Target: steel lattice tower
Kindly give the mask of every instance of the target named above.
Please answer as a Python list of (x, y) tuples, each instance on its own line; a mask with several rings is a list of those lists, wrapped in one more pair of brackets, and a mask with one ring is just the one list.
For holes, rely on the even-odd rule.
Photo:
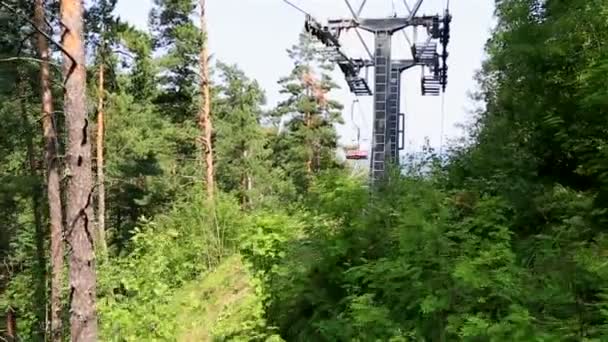
[[(368, 0), (364, 0), (356, 12), (349, 0), (345, 1), (352, 15), (351, 19), (333, 19), (328, 21), (327, 25), (322, 25), (307, 15), (305, 26), (306, 30), (334, 51), (334, 59), (344, 74), (350, 89), (356, 96), (373, 96), (374, 116), (370, 168), (372, 181), (383, 179), (388, 163), (399, 163), (399, 151), (405, 148), (404, 115), (400, 110), (401, 88), (401, 73), (415, 66), (422, 66), (424, 70), (430, 70), (427, 75), (423, 74), (420, 83), (422, 95), (437, 96), (447, 87), (447, 47), (450, 36), (450, 23), (452, 18), (447, 8), (442, 15), (416, 16), (424, 0), (417, 0), (413, 7), (409, 7), (406, 0), (403, 1), (409, 12), (405, 17), (367, 18), (360, 17)], [(350, 29), (367, 31), (374, 35), (374, 51), (370, 51), (357, 30), (358, 36), (368, 52), (370, 59), (351, 59), (342, 52), (339, 37), (342, 32)], [(424, 27), (427, 32), (427, 40), (422, 42), (415, 42), (411, 49), (413, 58), (408, 60), (392, 60), (392, 38), (394, 34), (409, 27)], [(360, 77), (361, 68), (374, 67), (374, 91), (370, 89), (367, 78)], [(437, 52), (438, 42), (443, 48), (441, 55)]]

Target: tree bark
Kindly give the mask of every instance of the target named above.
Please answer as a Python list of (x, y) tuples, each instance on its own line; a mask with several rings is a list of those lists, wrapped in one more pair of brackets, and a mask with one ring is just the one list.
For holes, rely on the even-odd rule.
[[(40, 82), (42, 98), (42, 120), (44, 143), (44, 153), (47, 175), (47, 193), (49, 208), (49, 213), (51, 252), (51, 289), (50, 318), (51, 322), (50, 341), (55, 342), (62, 342), (62, 296), (64, 257), (63, 238), (63, 219), (60, 180), (60, 164), (58, 156), (58, 144), (57, 131), (55, 125), (52, 93), (51, 90), (49, 61), (50, 53), (47, 40), (42, 34), (37, 33), (37, 46), (39, 57), (42, 61), (40, 65)], [(43, 0), (35, 0), (35, 14), (34, 19), (39, 31), (45, 31), (45, 12)]]
[(201, 33), (203, 38), (203, 44), (199, 58), (201, 79), (200, 89), (202, 100), (199, 116), (199, 125), (202, 131), (202, 136), (203, 149), (206, 171), (206, 177), (205, 175), (207, 189), (208, 199), (213, 201), (214, 197), (215, 184), (214, 177), (214, 168), (212, 134), (213, 128), (210, 110), (211, 108), (209, 71), (208, 58), (209, 58), (208, 47), (208, 36), (206, 20), (206, 0), (200, 0), (201, 13), (200, 24)]
[[(312, 166), (313, 162), (313, 156), (314, 154), (312, 144), (308, 138), (306, 140), (306, 144), (309, 151), (308, 150), (309, 153), (306, 162), (306, 168), (307, 174), (310, 178), (312, 176), (312, 172), (313, 170)], [(311, 130), (312, 115), (310, 113), (306, 113), (305, 116), (306, 116), (305, 123), (306, 126), (309, 131)]]
[(93, 194), (91, 162), (91, 146), (89, 136), (89, 125), (86, 106), (86, 85), (85, 52), (83, 38), (83, 7), (82, 0), (61, 0), (61, 21), (64, 27), (63, 37), (64, 53), (64, 87), (65, 91), (64, 110), (68, 135), (68, 144), (66, 159), (68, 177), (67, 192), (67, 223), (66, 232), (70, 250), (70, 308), (71, 340), (75, 342), (97, 342), (96, 281), (94, 245), (94, 234), (92, 230), (93, 212), (91, 205)]
[(104, 76), (105, 68), (104, 64), (105, 60), (104, 55), (105, 54), (104, 43), (102, 43), (101, 60), (99, 68), (98, 89), (97, 119), (96, 154), (98, 197), (98, 206), (97, 221), (98, 225), (97, 230), (97, 248), (103, 258), (105, 258), (107, 250), (105, 223), (105, 183), (104, 160), (104, 137), (105, 133), (104, 116)]
[[(301, 77), (301, 79), (305, 88), (305, 95), (307, 99), (311, 99), (314, 95), (313, 91), (315, 84), (314, 76), (311, 70), (307, 69)], [(313, 170), (314, 148), (313, 143), (308, 137), (310, 134), (307, 133), (307, 137), (305, 139), (305, 148), (307, 148), (306, 170), (308, 178), (312, 178)], [(309, 133), (312, 128), (313, 113), (307, 112), (304, 115), (304, 123)]]
[(17, 340), (17, 329), (16, 318), (15, 314), (14, 309), (9, 307), (6, 314), (7, 341), (9, 342), (13, 342)]
[[(46, 312), (45, 308), (46, 300), (46, 272), (45, 239), (46, 241), (43, 219), (42, 205), (40, 200), (43, 194), (40, 185), (36, 182), (32, 187), (32, 208), (34, 217), (35, 235), (36, 255), (37, 265), (32, 280), (35, 285), (35, 300), (37, 301), (35, 313), (36, 317), (36, 327), (34, 334), (39, 341), (44, 341), (46, 318)], [(27, 95), (27, 89), (24, 72), (19, 70), (17, 84), (23, 128), (29, 130), (26, 134), (27, 154), (30, 176), (36, 179), (38, 178), (38, 164), (32, 135), (34, 131), (31, 126), (28, 116), (26, 101)]]

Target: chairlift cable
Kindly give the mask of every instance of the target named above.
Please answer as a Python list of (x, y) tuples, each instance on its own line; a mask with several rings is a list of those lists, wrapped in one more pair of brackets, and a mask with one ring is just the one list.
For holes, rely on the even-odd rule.
[(442, 92), (441, 99), (441, 113), (440, 134), (440, 149), (439, 154), (440, 158), (443, 157), (443, 143), (444, 135), (445, 115), (445, 93)]
[(290, 1), (288, 0), (281, 0), (285, 3), (299, 11), (304, 14), (308, 16), (312, 17), (312, 15), (301, 8)]
[(359, 102), (359, 100), (355, 98), (352, 103), (351, 106), (351, 121), (353, 125), (355, 128), (360, 129), (356, 122), (355, 122), (354, 118), (355, 104)]
[(369, 125), (369, 121), (365, 119), (370, 117), (365, 115), (367, 114), (366, 113), (361, 104), (361, 102), (357, 102), (358, 108), (358, 112), (360, 115), (362, 132), (365, 132), (362, 139), (361, 138), (362, 143), (364, 140), (368, 144), (366, 148), (368, 152), (368, 154), (371, 147), (369, 144), (371, 140), (370, 133), (371, 135), (371, 130)]
[(365, 117), (365, 113), (362, 108), (360, 101), (357, 101), (358, 112), (360, 117), (362, 126), (364, 126), (364, 127), (367, 132), (369, 127), (366, 123)]
[(407, 1), (408, 0), (403, 0), (404, 5), (406, 9), (408, 12), (408, 17), (411, 12), (411, 9), (408, 4)]

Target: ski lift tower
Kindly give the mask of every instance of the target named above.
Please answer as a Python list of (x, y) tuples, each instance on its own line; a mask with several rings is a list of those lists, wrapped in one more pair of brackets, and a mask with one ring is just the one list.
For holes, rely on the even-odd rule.
[[(370, 165), (372, 182), (380, 180), (384, 177), (387, 163), (399, 163), (399, 151), (405, 148), (404, 115), (400, 110), (401, 86), (401, 73), (415, 66), (421, 66), (423, 71), (420, 83), (423, 96), (438, 96), (445, 90), (447, 83), (447, 47), (450, 37), (450, 23), (452, 18), (447, 8), (442, 15), (430, 15), (418, 16), (417, 14), (424, 0), (417, 0), (411, 8), (405, 0), (404, 4), (408, 12), (407, 16), (397, 16), (382, 18), (366, 18), (361, 16), (368, 0), (363, 0), (357, 11), (349, 0), (344, 0), (352, 15), (350, 19), (330, 19), (326, 25), (322, 25), (307, 15), (305, 26), (306, 30), (334, 51), (334, 59), (344, 74), (350, 89), (356, 96), (373, 96), (374, 108), (372, 146)], [(427, 33), (426, 40), (410, 46), (413, 58), (405, 60), (392, 60), (392, 38), (394, 34), (409, 27), (424, 27)], [(355, 30), (371, 59), (351, 59), (342, 52), (339, 40), (341, 32)], [(372, 33), (374, 37), (374, 51), (369, 50), (358, 29)], [(374, 92), (370, 89), (367, 76), (369, 67), (374, 67)], [(360, 70), (366, 68), (366, 78), (360, 77)], [(437, 52), (438, 42), (442, 47), (442, 53)]]

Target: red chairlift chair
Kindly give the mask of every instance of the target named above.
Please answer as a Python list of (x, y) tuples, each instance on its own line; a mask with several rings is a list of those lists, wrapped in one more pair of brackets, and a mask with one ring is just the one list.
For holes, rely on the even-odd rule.
[(360, 138), (360, 129), (355, 122), (354, 117), (354, 107), (357, 102), (358, 104), (358, 99), (355, 99), (352, 104), (351, 109), (351, 119), (357, 131), (356, 145), (351, 146), (347, 146), (345, 149), (346, 155), (346, 159), (351, 160), (363, 160), (368, 159), (368, 151), (361, 149)]
[(346, 159), (353, 160), (364, 160), (368, 158), (368, 154), (367, 151), (363, 150), (349, 150), (347, 151), (346, 152)]

